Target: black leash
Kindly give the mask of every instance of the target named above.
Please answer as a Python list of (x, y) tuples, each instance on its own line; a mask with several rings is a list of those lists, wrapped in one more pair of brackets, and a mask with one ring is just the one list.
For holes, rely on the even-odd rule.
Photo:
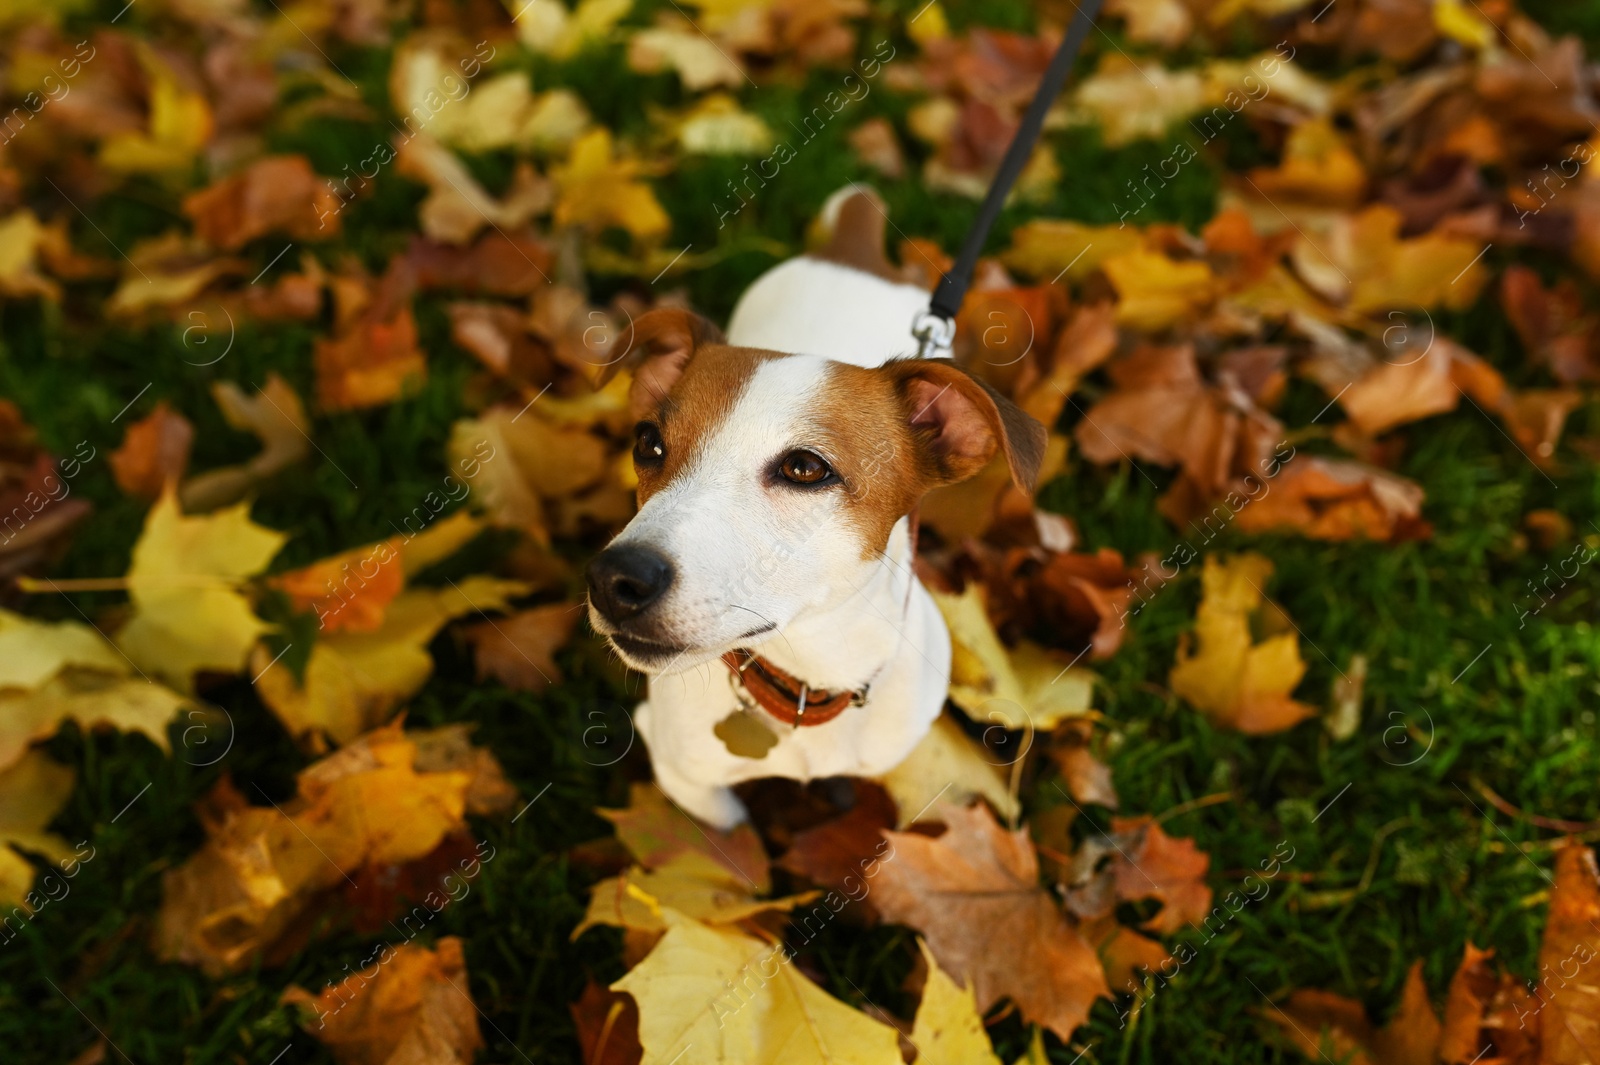
[(928, 310), (918, 316), (911, 330), (920, 343), (919, 356), (924, 357), (948, 348), (954, 335), (954, 320), (974, 276), (975, 267), (992, 226), (1039, 139), (1046, 115), (1067, 79), (1103, 0), (1079, 0), (1077, 11), (1032, 100), (1019, 125), (952, 267), (943, 275), (932, 296)]

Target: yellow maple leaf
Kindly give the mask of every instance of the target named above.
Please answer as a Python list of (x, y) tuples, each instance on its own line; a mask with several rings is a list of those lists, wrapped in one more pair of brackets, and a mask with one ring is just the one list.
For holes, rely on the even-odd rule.
[(8, 909), (19, 906), (29, 910), (38, 908), (37, 900), (29, 901), (36, 868), (13, 849), (19, 847), (61, 862), (74, 852), (64, 839), (44, 830), (67, 802), (74, 784), (74, 772), (35, 750), (27, 753), (21, 760), (0, 771), (0, 905)]
[(985, 1029), (982, 1016), (977, 1009), (974, 990), (969, 982), (959, 985), (939, 967), (926, 942), (919, 939), (918, 944), (928, 968), (928, 973), (909, 1039), (916, 1049), (918, 1065), (1001, 1065)]
[(69, 621), (49, 623), (0, 610), (0, 769), (20, 760), (31, 743), (55, 735), (64, 720), (72, 719), (85, 729), (103, 725), (143, 733), (164, 750), (169, 748), (165, 726), (179, 710), (194, 705), (180, 694), (142, 677), (132, 677), (133, 666), (109, 642), (85, 624)]
[(1090, 711), (1094, 676), (1087, 670), (1069, 668), (1068, 661), (1027, 640), (1008, 650), (992, 627), (978, 582), (970, 582), (961, 595), (932, 593), (952, 635), (951, 698), (976, 721), (998, 723), (1009, 729), (1051, 730), (1062, 721)]
[(108, 169), (124, 173), (160, 173), (188, 166), (209, 140), (213, 129), (212, 113), (203, 95), (185, 89), (171, 69), (149, 47), (139, 47), (138, 57), (149, 81), (149, 125), (146, 131), (118, 133), (108, 138), (101, 145), (99, 162)]
[(1001, 756), (988, 753), (968, 737), (957, 722), (948, 715), (942, 715), (908, 756), (881, 779), (897, 807), (897, 827), (903, 828), (925, 815), (936, 819), (938, 811), (930, 809), (936, 800), (944, 799), (956, 806), (982, 796), (1003, 817), (1009, 820), (1018, 814), (1020, 807), (1001, 775)]
[(1112, 225), (1094, 226), (1068, 220), (1039, 219), (1026, 223), (1013, 232), (1012, 245), (1001, 257), (1006, 266), (1032, 277), (1059, 279), (1063, 274), (1074, 281), (1082, 281), (1095, 271), (1106, 258), (1136, 250), (1143, 246), (1145, 236), (1137, 227)]
[(756, 885), (703, 854), (689, 850), (671, 857), (652, 870), (634, 866), (622, 874), (594, 884), (587, 913), (572, 934), (573, 940), (592, 925), (607, 925), (651, 932), (665, 931), (667, 925), (663, 914), (666, 908), (708, 924), (730, 924), (766, 911), (787, 911), (818, 898), (818, 891), (772, 899), (760, 899), (755, 896)]
[(1286, 197), (1333, 205), (1350, 206), (1363, 199), (1367, 178), (1364, 167), (1341, 133), (1325, 118), (1314, 118), (1298, 124), (1290, 131), (1280, 164), (1275, 168), (1259, 168), (1250, 172), (1249, 179), (1268, 198)]
[(1195, 316), (1214, 299), (1218, 291), (1218, 283), (1209, 265), (1199, 260), (1178, 262), (1156, 251), (1136, 249), (1107, 258), (1101, 266), (1119, 297), (1115, 317), (1119, 324), (1149, 331), (1158, 331)]
[[(406, 733), (395, 724), (374, 731), (298, 773), (296, 797), (280, 803), (259, 805), (225, 785), (206, 799), (206, 844), (180, 866), (163, 875), (163, 902), (156, 921), (155, 944), (159, 957), (198, 965), (213, 977), (242, 967), (294, 926), (321, 895), (369, 865), (402, 865), (428, 855), (449, 835), (466, 830), (465, 815), (505, 809), (507, 790), (497, 763), (485, 753), (474, 762), (440, 756), (436, 733)], [(489, 806), (474, 800), (481, 793), (501, 799)]]
[(668, 233), (671, 221), (648, 184), (638, 179), (643, 170), (642, 164), (617, 153), (610, 132), (598, 127), (581, 136), (573, 145), (567, 163), (551, 168), (559, 191), (554, 213), (554, 221), (561, 226), (579, 226), (597, 230), (616, 225), (628, 231), (634, 238), (645, 241), (657, 240)]
[(666, 933), (643, 961), (611, 987), (633, 995), (639, 1010), (639, 1039), (644, 1052), (642, 1065), (667, 1065), (692, 1045), (694, 1060), (702, 1065), (878, 1065), (900, 1060), (896, 1030), (832, 998), (798, 970), (782, 947), (730, 929), (709, 927), (668, 909), (662, 910)]
[(1289, 698), (1305, 671), (1295, 632), (1277, 634), (1255, 644), (1250, 629), (1251, 616), (1264, 603), (1262, 588), (1274, 568), (1269, 558), (1248, 552), (1224, 561), (1207, 555), (1202, 574), (1202, 596), (1193, 636), (1199, 647), (1192, 651), (1188, 634), (1180, 644), (1177, 660), (1169, 675), (1170, 688), (1218, 724), (1252, 734), (1281, 731), (1316, 713), (1312, 707)]
[(338, 631), (321, 636), (311, 650), (302, 681), (264, 645), (257, 647), (251, 662), (257, 692), (294, 736), (307, 738), (315, 748), (324, 734), (340, 745), (380, 723), (426, 683), (434, 665), (425, 645), (452, 619), (477, 610), (507, 610), (510, 598), (527, 593), (529, 585), (475, 576), (447, 587), (403, 591), (386, 605), (380, 626), (371, 631)]
[(1325, 297), (1357, 315), (1367, 315), (1394, 308), (1448, 308), (1460, 311), (1472, 305), (1490, 275), (1482, 260), (1484, 246), (1476, 241), (1431, 232), (1409, 240), (1400, 236), (1402, 214), (1392, 206), (1377, 203), (1354, 215), (1339, 218), (1325, 237), (1302, 236), (1290, 253), (1300, 277)]
[(150, 510), (126, 579), (135, 612), (115, 636), (117, 645), (141, 670), (167, 678), (182, 691), (191, 691), (194, 672), (203, 669), (232, 673), (241, 671), (250, 650), (270, 626), (255, 615), (238, 585), (263, 570), (288, 537), (250, 521), (248, 504), (241, 504), (199, 517), (184, 516), (170, 487)]
[(19, 297), (41, 295), (51, 299), (59, 299), (60, 287), (56, 281), (41, 274), (38, 269), (40, 253), (47, 251), (70, 252), (70, 245), (60, 224), (44, 225), (31, 210), (22, 209), (0, 219), (0, 295)]

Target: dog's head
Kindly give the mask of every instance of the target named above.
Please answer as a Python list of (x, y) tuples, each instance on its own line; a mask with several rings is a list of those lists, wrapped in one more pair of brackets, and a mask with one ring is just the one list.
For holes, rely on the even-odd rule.
[(949, 361), (906, 359), (869, 369), (815, 357), (728, 346), (713, 325), (684, 310), (656, 310), (639, 318), (627, 364), (635, 371), (629, 400), (636, 424), (634, 453), (640, 508), (633, 520), (592, 563), (588, 576), (591, 621), (631, 666), (651, 673), (687, 667), (748, 644), (812, 611), (842, 602), (864, 585), (898, 522), (928, 490), (974, 476), (1002, 449), (1016, 483), (1031, 490), (1047, 439), (1039, 423)]

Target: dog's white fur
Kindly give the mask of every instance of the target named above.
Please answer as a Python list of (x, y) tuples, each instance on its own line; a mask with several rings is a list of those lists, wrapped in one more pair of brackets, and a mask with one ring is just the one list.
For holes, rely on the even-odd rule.
[[(865, 560), (859, 531), (840, 520), (836, 493), (772, 492), (762, 480), (773, 459), (804, 437), (804, 413), (826, 385), (831, 360), (872, 368), (915, 350), (910, 325), (929, 300), (927, 291), (822, 259), (801, 256), (777, 266), (755, 282), (732, 313), (728, 344), (791, 353), (791, 357), (764, 361), (748, 379), (727, 416), (699, 448), (697, 460), (650, 497), (612, 545), (644, 545), (672, 560), (677, 576), (662, 606), (672, 632), (695, 649), (645, 660), (623, 653), (624, 661), (651, 674), (648, 695), (633, 717), (650, 754), (659, 787), (683, 808), (711, 826), (729, 827), (746, 816), (730, 785), (760, 777), (880, 776), (896, 766), (927, 733), (947, 697), (951, 658), (949, 633), (932, 598), (913, 573), (909, 522), (899, 518), (881, 555)], [(854, 690), (870, 683), (868, 699), (823, 725), (793, 728), (754, 710), (778, 739), (761, 759), (733, 754), (713, 730), (741, 706), (719, 654), (734, 647), (753, 647), (773, 664), (817, 688)], [(590, 611), (597, 630), (608, 632), (604, 619)]]

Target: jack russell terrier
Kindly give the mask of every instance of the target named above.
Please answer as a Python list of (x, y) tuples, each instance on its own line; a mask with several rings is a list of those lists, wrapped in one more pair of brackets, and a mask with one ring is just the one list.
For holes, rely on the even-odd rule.
[(588, 570), (590, 619), (628, 665), (649, 675), (648, 696), (633, 715), (661, 789), (691, 815), (725, 829), (747, 816), (729, 785), (760, 777), (880, 776), (897, 766), (929, 730), (947, 699), (952, 645), (940, 611), (913, 571), (913, 512), (926, 491), (974, 476), (1001, 450), (1017, 485), (1031, 491), (1047, 439), (1043, 426), (948, 359), (909, 358), (911, 322), (927, 307), (929, 292), (898, 280), (883, 253), (883, 210), (870, 190), (846, 188), (822, 212), (833, 233), (825, 251), (788, 260), (762, 275), (738, 301), (725, 340), (712, 324), (684, 310), (660, 309), (639, 317), (625, 365), (631, 367), (639, 511)]

